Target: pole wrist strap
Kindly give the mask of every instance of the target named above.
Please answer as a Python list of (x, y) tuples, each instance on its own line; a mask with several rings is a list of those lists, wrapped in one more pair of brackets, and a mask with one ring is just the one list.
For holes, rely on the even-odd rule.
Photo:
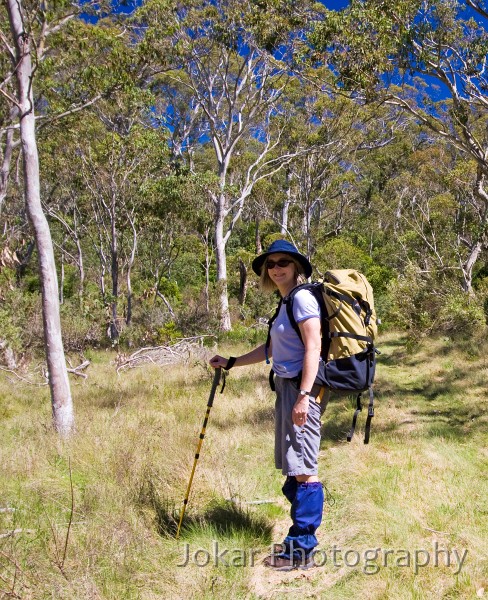
[(236, 357), (230, 356), (232, 357), (229, 357), (228, 361), (225, 368), (226, 370), (230, 370), (234, 365), (236, 361)]

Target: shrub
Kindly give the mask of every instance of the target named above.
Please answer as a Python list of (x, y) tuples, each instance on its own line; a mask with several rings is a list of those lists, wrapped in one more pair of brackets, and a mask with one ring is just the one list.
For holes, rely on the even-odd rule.
[(476, 332), (485, 327), (486, 321), (483, 307), (475, 297), (471, 297), (465, 293), (450, 293), (446, 298), (439, 315), (439, 322), (440, 328), (443, 332), (470, 337)]
[(419, 336), (432, 333), (447, 333), (451, 335), (471, 335), (475, 332), (485, 327), (485, 317), (481, 301), (461, 291), (457, 281), (448, 279), (442, 279), (435, 273), (423, 273), (418, 266), (411, 264), (407, 267), (406, 272), (388, 285), (388, 319), (395, 324), (409, 331), (412, 336)]
[(107, 339), (104, 326), (105, 320), (103, 312), (98, 310), (81, 310), (78, 301), (74, 299), (72, 302), (66, 302), (60, 307), (62, 331), (63, 345), (66, 352), (82, 352), (89, 347), (99, 347), (105, 343)]

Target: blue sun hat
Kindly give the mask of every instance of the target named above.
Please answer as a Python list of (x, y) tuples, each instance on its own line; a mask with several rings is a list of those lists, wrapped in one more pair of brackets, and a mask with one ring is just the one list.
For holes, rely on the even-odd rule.
[(269, 247), (267, 251), (254, 259), (252, 263), (252, 269), (257, 275), (261, 275), (262, 268), (268, 256), (275, 253), (286, 253), (293, 257), (296, 261), (300, 263), (303, 268), (305, 277), (308, 278), (312, 275), (312, 266), (305, 256), (298, 252), (297, 248), (291, 243), (285, 240), (275, 240)]

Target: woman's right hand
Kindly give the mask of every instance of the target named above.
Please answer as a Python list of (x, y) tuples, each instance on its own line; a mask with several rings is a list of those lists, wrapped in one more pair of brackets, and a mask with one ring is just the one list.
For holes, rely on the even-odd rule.
[(225, 369), (228, 363), (228, 359), (218, 355), (215, 355), (214, 357), (210, 359), (209, 363), (211, 367), (216, 368), (223, 368)]

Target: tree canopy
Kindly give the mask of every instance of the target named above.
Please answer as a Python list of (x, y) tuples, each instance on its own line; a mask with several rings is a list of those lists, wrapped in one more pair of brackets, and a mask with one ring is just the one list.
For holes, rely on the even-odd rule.
[[(183, 335), (214, 334), (232, 329), (253, 338), (257, 323), (269, 316), (275, 300), (263, 295), (247, 272), (253, 257), (277, 237), (286, 237), (311, 259), (317, 278), (329, 268), (359, 268), (373, 282), (383, 323), (423, 331), (463, 331), (485, 327), (488, 310), (487, 230), (488, 200), (487, 6), (481, 1), (414, 0), (404, 1), (353, 0), (341, 11), (327, 10), (322, 4), (284, 0), (202, 1), (151, 0), (114, 10), (114, 6), (23, 3), (33, 44), (35, 126), (40, 158), (40, 189), (43, 209), (50, 225), (59, 283), (64, 344), (69, 352), (91, 345), (154, 345)], [(26, 184), (20, 168), (21, 150), (7, 12), (0, 12), (3, 50), (0, 107), (0, 284), (2, 336), (17, 355), (40, 348), (40, 327), (25, 331), (21, 324), (39, 301), (40, 279), (34, 262), (38, 253), (22, 200)]]

